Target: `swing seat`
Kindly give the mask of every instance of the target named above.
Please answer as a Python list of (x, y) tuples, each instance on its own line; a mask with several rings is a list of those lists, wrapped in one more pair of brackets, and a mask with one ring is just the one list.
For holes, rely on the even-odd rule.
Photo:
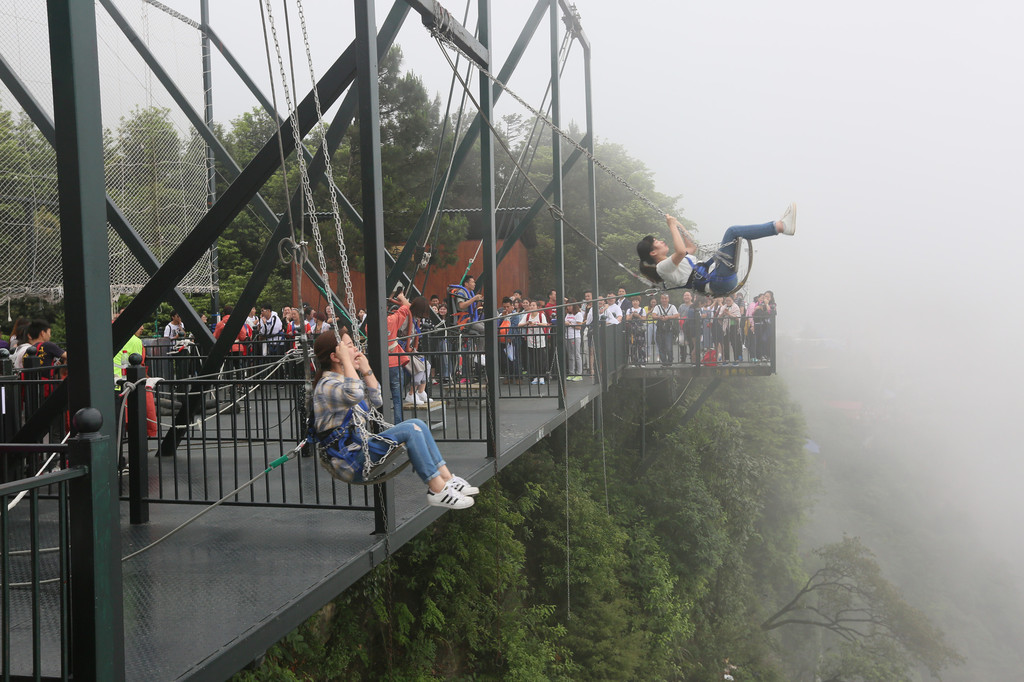
[(310, 433), (309, 439), (318, 449), (320, 463), (333, 478), (349, 485), (372, 485), (382, 483), (400, 473), (411, 463), (407, 456), (403, 460), (404, 446), (390, 439), (373, 437), (367, 446), (373, 465), (370, 470), (366, 472), (366, 458), (362, 444), (355, 442), (345, 445), (338, 438), (331, 442), (332, 432), (323, 435)]

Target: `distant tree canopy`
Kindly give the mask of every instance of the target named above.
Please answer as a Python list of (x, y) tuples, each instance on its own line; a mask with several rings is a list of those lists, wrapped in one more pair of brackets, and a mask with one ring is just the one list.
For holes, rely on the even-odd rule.
[(815, 552), (822, 563), (788, 602), (764, 621), (761, 626), (765, 631), (790, 626), (804, 626), (823, 629), (829, 633), (819, 673), (823, 682), (832, 682), (862, 680), (866, 682), (898, 682), (914, 680), (913, 666), (921, 665), (935, 678), (946, 668), (963, 663), (964, 658), (945, 642), (944, 634), (934, 626), (924, 614), (907, 603), (895, 586), (885, 579), (872, 553), (856, 538), (847, 537), (840, 542), (828, 545)]

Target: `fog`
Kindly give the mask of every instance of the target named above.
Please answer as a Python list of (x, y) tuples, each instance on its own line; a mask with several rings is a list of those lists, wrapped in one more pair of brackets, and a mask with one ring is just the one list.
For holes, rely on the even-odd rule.
[[(578, 0), (577, 5), (593, 51), (595, 129), (600, 139), (619, 143), (654, 170), (659, 191), (680, 197), (684, 213), (710, 242), (727, 226), (773, 220), (791, 199), (799, 203), (797, 236), (759, 241), (750, 289), (773, 289), (779, 302), (779, 332), (793, 339), (826, 338), (844, 345), (845, 380), (894, 392), (909, 433), (930, 436), (911, 457), (922, 468), (912, 484), (950, 505), (997, 556), (1018, 565), (1024, 557), (1019, 528), (1024, 525), (1018, 411), (1022, 372), (1017, 341), (1024, 339), (1016, 276), (1022, 254), (1021, 196), (1024, 150), (1022, 89), (1024, 4), (1005, 2), (945, 3), (865, 1), (845, 8), (812, 1), (685, 3), (649, 0), (629, 3)], [(211, 23), (261, 84), (268, 83), (259, 16), (252, 5), (242, 14), (235, 3), (213, 3)], [(318, 3), (307, 8), (315, 66), (320, 74), (353, 37), (349, 3)], [(421, 75), (428, 89), (446, 98), (451, 72), (417, 17), (411, 16), (398, 39), (406, 55), (405, 67)], [(549, 69), (546, 19), (510, 86), (532, 103), (540, 103)], [(534, 3), (494, 0), (494, 50), (502, 63)], [(220, 63), (214, 70), (215, 118), (225, 121), (253, 105)], [(583, 73), (578, 46), (565, 73), (563, 122), (583, 120)], [(198, 2), (181, 0), (170, 5), (195, 17)], [(526, 113), (505, 97), (496, 113)], [(799, 358), (781, 351), (780, 376)], [(461, 19), (464, 5), (450, 0), (444, 5)], [(309, 88), (303, 62), (297, 71), (302, 92)], [(391, 4), (376, 3), (380, 21)]]

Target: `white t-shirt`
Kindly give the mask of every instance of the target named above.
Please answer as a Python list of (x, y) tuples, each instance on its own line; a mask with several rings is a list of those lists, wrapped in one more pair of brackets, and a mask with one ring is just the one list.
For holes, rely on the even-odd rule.
[(617, 303), (612, 303), (605, 309), (604, 316), (607, 324), (612, 325), (616, 325), (620, 323), (622, 318), (622, 312)]
[(175, 325), (173, 322), (166, 324), (165, 329), (163, 334), (164, 338), (176, 338), (184, 332), (184, 328), (183, 325)]
[(671, 257), (665, 259), (659, 262), (656, 266), (656, 271), (665, 283), (674, 286), (686, 286), (695, 263), (690, 256), (685, 256), (677, 266), (673, 263)]
[(583, 312), (578, 312), (576, 313), (567, 313), (565, 317), (566, 339), (581, 339), (581, 326), (583, 322)]
[(675, 305), (670, 303), (667, 307), (660, 305), (656, 306), (653, 312), (654, 315), (663, 316), (661, 317), (679, 315), (679, 311)]

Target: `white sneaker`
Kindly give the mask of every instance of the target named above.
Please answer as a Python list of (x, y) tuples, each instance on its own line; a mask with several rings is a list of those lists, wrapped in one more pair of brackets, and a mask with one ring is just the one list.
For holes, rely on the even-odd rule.
[(539, 379), (538, 383), (541, 385), (545, 385), (545, 383), (546, 383), (544, 378), (539, 378)]
[(542, 381), (536, 378), (534, 378), (531, 382), (530, 381), (531, 385), (536, 385)]
[(788, 206), (779, 221), (783, 223), (783, 234), (790, 235), (794, 235), (797, 212), (797, 208), (795, 202)]
[(431, 402), (427, 395), (425, 391), (416, 394), (416, 397), (422, 405), (427, 405)]
[(448, 482), (448, 486), (453, 488), (464, 495), (468, 496), (472, 496), (479, 493), (479, 488), (471, 485), (468, 481), (458, 476), (453, 476)]
[(427, 497), (427, 503), (431, 506), (455, 509), (464, 509), (473, 506), (474, 499), (455, 490), (450, 480), (442, 490), (437, 493), (428, 490)]

